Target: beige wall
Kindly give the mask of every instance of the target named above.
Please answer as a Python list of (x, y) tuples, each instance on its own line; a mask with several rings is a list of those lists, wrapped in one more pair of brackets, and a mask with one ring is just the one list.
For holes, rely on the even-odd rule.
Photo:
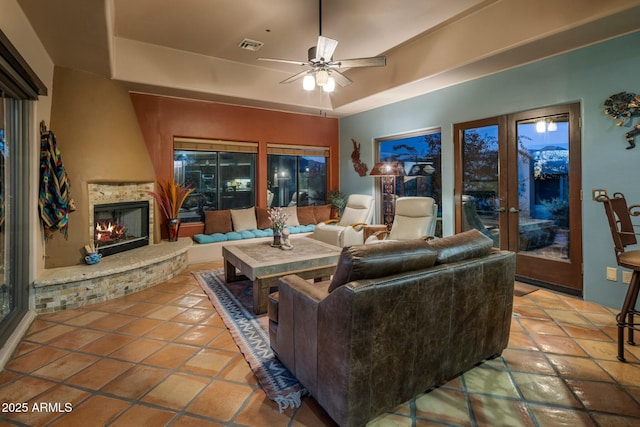
[(89, 214), (87, 186), (88, 182), (99, 183), (127, 183), (155, 181), (155, 173), (128, 92), (118, 83), (90, 73), (55, 66), (53, 85), (55, 94), (52, 104), (50, 129), (54, 132), (70, 182), (71, 195), (78, 210), (69, 214), (68, 240), (59, 231), (45, 245), (46, 258), (45, 267), (50, 268), (79, 264), (83, 262), (84, 248), (91, 240), (88, 223)]

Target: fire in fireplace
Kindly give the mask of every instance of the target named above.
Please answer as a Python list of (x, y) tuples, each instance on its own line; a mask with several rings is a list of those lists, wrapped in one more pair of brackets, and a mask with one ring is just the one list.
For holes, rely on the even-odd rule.
[(94, 243), (100, 253), (105, 256), (148, 245), (149, 241), (149, 201), (137, 201), (135, 202), (126, 202), (94, 205)]

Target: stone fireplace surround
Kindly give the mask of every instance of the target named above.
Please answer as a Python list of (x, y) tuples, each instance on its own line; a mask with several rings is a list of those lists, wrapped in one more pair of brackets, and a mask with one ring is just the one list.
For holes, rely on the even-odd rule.
[[(153, 196), (147, 191), (153, 191), (155, 186), (154, 182), (148, 182), (144, 183), (88, 183), (88, 199), (89, 219), (88, 223), (89, 231), (89, 236), (94, 236), (94, 205), (138, 201), (149, 201), (149, 230), (151, 235), (153, 235), (154, 225), (154, 201)], [(150, 242), (153, 241), (150, 236)]]
[(33, 283), (33, 309), (38, 313), (53, 312), (100, 302), (130, 294), (169, 280), (184, 270), (188, 263), (188, 249), (192, 244), (191, 238), (182, 238), (177, 242), (162, 242), (152, 245), (154, 225), (154, 198), (147, 192), (155, 189), (153, 181), (143, 183), (88, 183), (89, 237), (94, 235), (94, 204), (101, 204), (148, 200), (150, 204), (149, 215), (150, 245), (104, 257), (98, 264), (90, 265), (84, 264), (48, 269)]

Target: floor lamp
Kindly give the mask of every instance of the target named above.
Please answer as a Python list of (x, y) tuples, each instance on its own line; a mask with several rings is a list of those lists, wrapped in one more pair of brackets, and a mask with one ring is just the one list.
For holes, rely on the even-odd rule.
[(390, 231), (395, 213), (396, 183), (396, 177), (406, 175), (402, 162), (393, 161), (391, 162), (378, 162), (371, 168), (370, 176), (379, 177), (383, 178), (383, 199), (382, 206), (383, 208), (384, 222), (388, 230)]

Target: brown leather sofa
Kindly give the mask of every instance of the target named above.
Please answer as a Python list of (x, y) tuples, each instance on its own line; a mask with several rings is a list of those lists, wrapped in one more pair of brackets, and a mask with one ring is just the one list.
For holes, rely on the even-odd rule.
[(271, 346), (282, 363), (292, 372), (333, 419), (341, 426), (361, 426), (378, 415), (419, 394), (444, 383), (484, 360), (498, 356), (507, 347), (512, 312), (515, 263), (515, 253), (492, 249), (492, 241), (477, 230), (471, 230), (457, 235), (429, 242), (422, 240), (400, 241), (344, 248), (331, 281), (311, 283), (293, 275), (280, 278), (278, 292), (270, 295), (268, 312)]

